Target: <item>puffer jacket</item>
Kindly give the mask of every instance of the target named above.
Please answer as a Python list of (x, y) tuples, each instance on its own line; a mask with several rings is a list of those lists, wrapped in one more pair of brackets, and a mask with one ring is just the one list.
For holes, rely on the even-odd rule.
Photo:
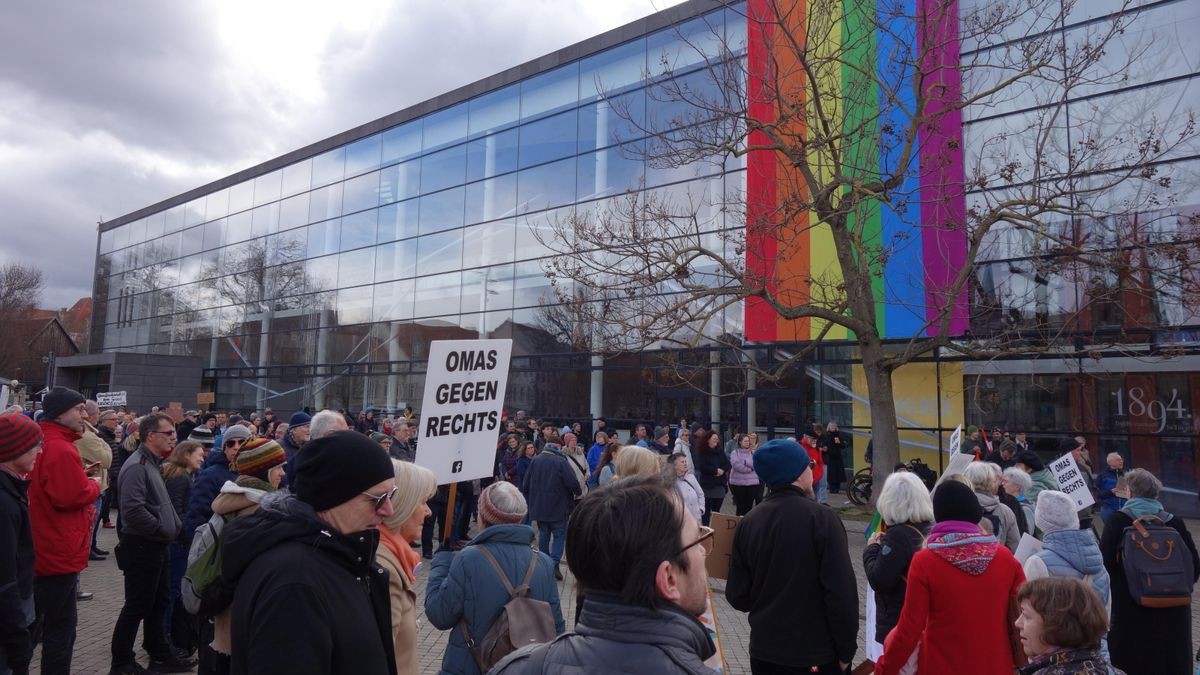
[(562, 633), (565, 629), (551, 558), (532, 548), (534, 533), (530, 526), (518, 524), (492, 525), (481, 532), (460, 552), (440, 551), (432, 561), (424, 601), (426, 615), (433, 625), (442, 630), (452, 630), (442, 661), (441, 673), (476, 675), (480, 672), (466, 644), (459, 622), (464, 619), (472, 636), (477, 642), (484, 637), (510, 598), (494, 568), (478, 547), (486, 547), (496, 558), (514, 587), (520, 584), (528, 568), (531, 554), (539, 559), (531, 585), (531, 598), (548, 602), (551, 606), (557, 632)]
[(1044, 535), (1042, 550), (1034, 554), (1025, 562), (1024, 570), (1028, 580), (1050, 576), (1064, 576), (1079, 579), (1084, 579), (1090, 576), (1090, 583), (1105, 605), (1109, 605), (1110, 585), (1110, 578), (1103, 564), (1103, 558), (1094, 534), (1089, 530), (1063, 530), (1048, 533)]
[(81, 572), (88, 564), (94, 504), (100, 492), (98, 483), (87, 478), (79, 453), (73, 443), (81, 436), (67, 427), (44, 420), (39, 423), (44, 435), (43, 450), (29, 476), (28, 496), (35, 555), (35, 576), (56, 576)]
[(729, 486), (754, 486), (759, 485), (760, 481), (758, 476), (754, 470), (754, 459), (752, 450), (736, 447), (730, 455)]
[(996, 517), (1000, 521), (1001, 532), (994, 533), (1003, 545), (1011, 552), (1015, 551), (1020, 542), (1021, 534), (1015, 515), (1009, 507), (1001, 503), (996, 495), (976, 492), (976, 496), (985, 513)]
[(493, 668), (491, 675), (539, 675), (543, 673), (587, 673), (591, 675), (624, 675), (628, 673), (653, 673), (657, 675), (716, 675), (703, 662), (715, 653), (715, 648), (704, 626), (680, 608), (667, 602), (660, 610), (621, 604), (614, 595), (588, 590), (575, 632), (560, 637), (549, 647), (542, 670), (536, 673), (529, 663), (533, 648), (524, 648), (508, 656)]

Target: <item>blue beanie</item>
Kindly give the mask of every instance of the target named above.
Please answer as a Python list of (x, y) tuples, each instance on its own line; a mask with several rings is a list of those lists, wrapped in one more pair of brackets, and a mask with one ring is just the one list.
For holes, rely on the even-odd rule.
[(309, 425), (311, 421), (311, 416), (302, 411), (296, 411), (291, 416), (288, 423), (289, 428), (295, 428)]
[(760, 446), (753, 454), (753, 469), (763, 484), (770, 486), (787, 485), (792, 483), (804, 473), (811, 466), (811, 460), (808, 454), (797, 441), (786, 439), (774, 439)]

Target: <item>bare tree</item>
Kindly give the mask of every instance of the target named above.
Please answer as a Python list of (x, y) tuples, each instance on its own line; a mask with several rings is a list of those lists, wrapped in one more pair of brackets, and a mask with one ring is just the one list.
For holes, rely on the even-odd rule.
[(4, 339), (0, 341), (0, 372), (11, 377), (12, 370), (25, 355), (28, 343), (33, 336), (28, 320), (40, 299), (44, 284), (42, 271), (34, 266), (19, 262), (10, 262), (0, 266), (0, 326), (4, 326)]
[[(660, 59), (664, 78), (648, 86), (649, 109), (667, 112), (641, 117), (612, 95), (612, 109), (648, 137), (637, 151), (649, 170), (703, 173), (702, 169), (748, 158), (746, 187), (636, 191), (579, 209), (538, 239), (551, 251), (544, 268), (557, 287), (559, 323), (592, 328), (584, 341), (598, 351), (720, 346), (736, 354), (736, 363), (770, 378), (788, 373), (823, 340), (840, 337), (857, 346), (869, 392), (876, 478), (883, 479), (900, 455), (892, 375), (900, 366), (942, 350), (981, 359), (1017, 354), (1092, 355), (1146, 341), (1148, 334), (1191, 322), (1197, 309), (1199, 219), (1174, 201), (1183, 176), (1169, 175), (1170, 162), (1197, 148), (1194, 112), (1180, 109), (1165, 117), (1140, 96), (1103, 97), (1101, 93), (1173, 54), (1163, 54), (1151, 40), (1118, 44), (1140, 17), (1131, 7), (1062, 32), (1076, 6), (1071, 0), (1006, 0), (988, 3), (960, 17), (952, 0), (918, 3), (925, 11), (912, 15), (904, 3), (784, 2), (763, 0), (749, 3), (749, 53), (716, 24), (709, 35), (681, 37), (707, 56), (699, 72), (674, 73), (670, 53)], [(789, 331), (773, 339), (799, 343), (789, 357), (767, 364), (755, 359), (755, 326), (741, 324), (742, 308), (785, 321)], [(883, 307), (904, 308), (915, 318), (903, 335), (884, 330)], [(924, 245), (924, 260), (910, 253)]]

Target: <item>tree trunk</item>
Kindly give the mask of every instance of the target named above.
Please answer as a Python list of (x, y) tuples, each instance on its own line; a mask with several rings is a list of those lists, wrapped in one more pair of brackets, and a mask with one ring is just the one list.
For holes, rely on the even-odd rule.
[(892, 377), (892, 370), (881, 366), (881, 359), (884, 355), (882, 344), (859, 344), (867, 387), (871, 420), (873, 460), (872, 469), (874, 484), (871, 503), (873, 506), (884, 483), (900, 456), (897, 420)]

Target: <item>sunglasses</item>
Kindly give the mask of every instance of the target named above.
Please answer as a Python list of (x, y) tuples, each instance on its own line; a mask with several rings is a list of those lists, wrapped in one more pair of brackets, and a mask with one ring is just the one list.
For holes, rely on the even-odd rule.
[(700, 537), (695, 541), (679, 550), (676, 556), (680, 555), (687, 551), (691, 547), (699, 545), (702, 549), (703, 553), (706, 557), (712, 553), (715, 543), (714, 538), (715, 532), (712, 528), (704, 526), (700, 526)]
[(224, 447), (227, 448), (234, 447), (235, 445), (239, 446), (245, 443), (247, 439), (242, 439), (231, 439), (223, 443)]
[(391, 500), (398, 490), (398, 487), (393, 487), (391, 490), (381, 495), (374, 495), (367, 492), (360, 493), (374, 501), (374, 511), (380, 511), (385, 503)]

